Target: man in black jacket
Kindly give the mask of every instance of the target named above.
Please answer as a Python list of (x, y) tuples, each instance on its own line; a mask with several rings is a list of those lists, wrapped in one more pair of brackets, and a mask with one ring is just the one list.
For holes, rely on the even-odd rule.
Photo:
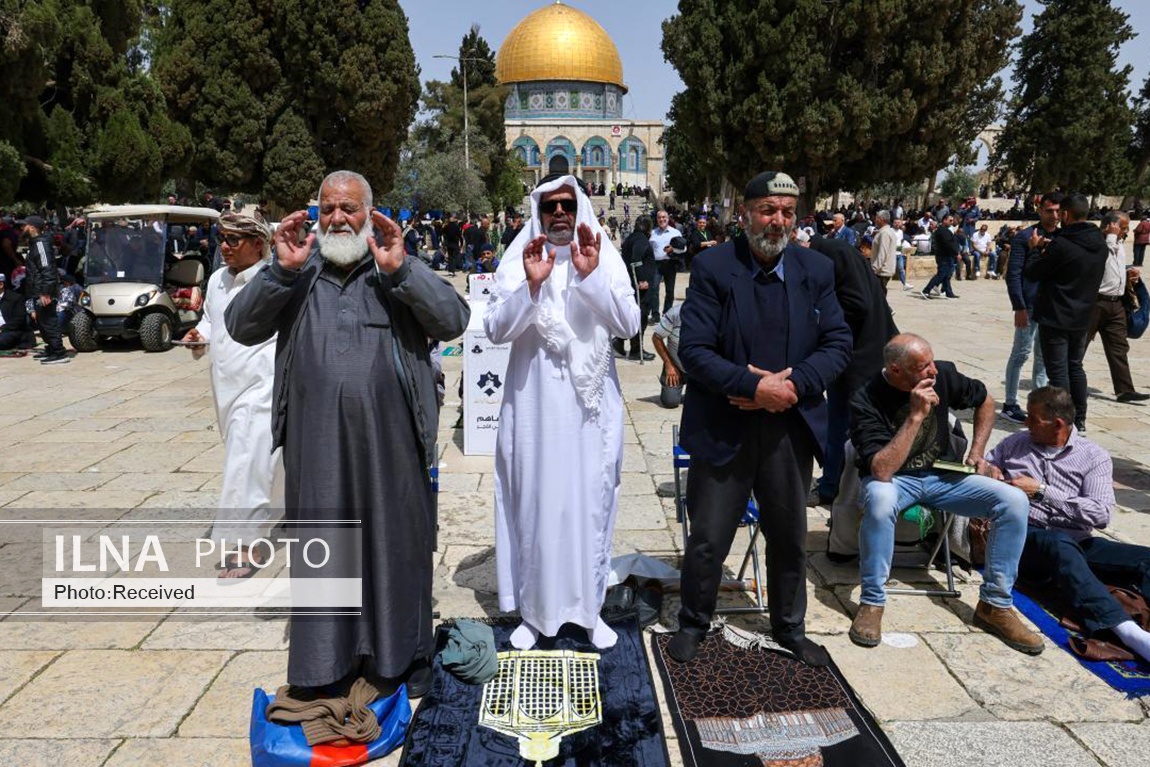
[(62, 364), (70, 361), (63, 345), (57, 314), (57, 302), (60, 286), (59, 276), (51, 234), (45, 232), (45, 222), (40, 216), (28, 216), (23, 222), (23, 232), (31, 241), (26, 259), (27, 279), (27, 294), (34, 302), (37, 322), (47, 349), (42, 353), (34, 355), (43, 364)]
[(1034, 303), (1037, 293), (1037, 284), (1023, 277), (1024, 268), (1035, 253), (1029, 246), (1030, 238), (1037, 230), (1043, 238), (1051, 238), (1058, 229), (1059, 212), (1063, 197), (1062, 192), (1051, 192), (1042, 196), (1039, 212), (1040, 220), (1035, 226), (1019, 230), (1011, 240), (1009, 260), (1005, 271), (1008, 295), (1014, 314), (1014, 338), (1005, 373), (1005, 398), (1001, 413), (1002, 417), (1015, 423), (1024, 423), (1026, 415), (1018, 403), (1018, 390), (1022, 369), (1033, 348), (1032, 389), (1042, 388), (1048, 381), (1041, 352), (1041, 344), (1034, 345), (1038, 327), (1033, 318)]
[[(653, 224), (650, 216), (644, 215), (636, 220), (635, 229), (623, 242), (620, 247), (620, 252), (632, 283), (632, 288), (636, 289), (639, 306), (644, 307), (649, 287), (655, 275), (656, 269), (654, 254), (649, 239)], [(647, 326), (647, 313), (642, 311), (640, 332), (631, 339), (631, 351), (627, 359), (638, 361), (641, 355), (644, 361), (654, 360), (654, 354), (642, 350), (641, 340)], [(614, 350), (619, 357), (624, 356), (624, 339), (614, 339)]]
[(823, 473), (816, 487), (818, 505), (829, 506), (838, 494), (839, 480), (842, 472), (850, 415), (849, 402), (851, 394), (881, 370), (883, 349), (887, 341), (898, 333), (882, 285), (868, 262), (847, 241), (814, 235), (809, 248), (830, 259), (834, 265), (835, 293), (853, 337), (852, 357), (845, 371), (827, 387), (827, 429), (824, 445)]
[(935, 275), (921, 292), (922, 298), (933, 298), (931, 292), (936, 286), (940, 287), (947, 298), (952, 299), (958, 298), (951, 286), (951, 278), (954, 273), (959, 253), (959, 247), (953, 231), (956, 221), (954, 215), (948, 214), (943, 216), (938, 227), (935, 231), (932, 240), (932, 246), (936, 261), (937, 271)]
[(1077, 429), (1084, 432), (1088, 395), (1087, 380), (1083, 364), (1091, 320), (1108, 257), (1108, 249), (1102, 230), (1086, 220), (1089, 210), (1089, 199), (1083, 194), (1070, 194), (1063, 199), (1060, 212), (1062, 227), (1049, 240), (1037, 231), (1033, 232), (1028, 245), (1037, 251), (1024, 267), (1024, 277), (1039, 284), (1034, 306), (1034, 320), (1039, 326), (1039, 341), (1051, 386), (1069, 389), (1075, 404)]

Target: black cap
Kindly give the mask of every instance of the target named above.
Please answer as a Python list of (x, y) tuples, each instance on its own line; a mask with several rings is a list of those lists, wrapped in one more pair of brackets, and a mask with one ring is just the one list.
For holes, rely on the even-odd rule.
[(16, 222), (16, 226), (22, 226), (30, 225), (39, 230), (43, 230), (45, 227), (45, 223), (43, 218), (37, 215), (30, 215)]
[(798, 197), (800, 193), (797, 185), (789, 175), (781, 172), (766, 171), (754, 177), (746, 186), (744, 192), (744, 199), (753, 199), (770, 196), (782, 195)]

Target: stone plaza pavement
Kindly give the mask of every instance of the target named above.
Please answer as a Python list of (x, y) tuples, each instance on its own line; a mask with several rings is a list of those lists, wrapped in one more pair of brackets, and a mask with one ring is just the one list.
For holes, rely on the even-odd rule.
[[(39, 563), (24, 557), (28, 549), (4, 540), (0, 558), (0, 765), (65, 767), (246, 764), (252, 687), (280, 685), (286, 672), (285, 622), (259, 619), (193, 623), (160, 616), (136, 620), (49, 623), (16, 620), (11, 614), (34, 609)], [(1036, 658), (1025, 657), (969, 625), (978, 588), (966, 585), (955, 602), (893, 595), (885, 627), (892, 641), (869, 651), (852, 646), (846, 635), (858, 595), (856, 567), (831, 565), (824, 556), (827, 511), (810, 508), (809, 631), (826, 646), (911, 767), (1026, 765), (1140, 767), (1150, 762), (1150, 729), (1146, 705), (1116, 693), (1055, 647)], [(180, 349), (149, 355), (125, 344), (104, 352), (77, 356), (70, 365), (44, 368), (28, 359), (0, 359), (0, 384), (11, 393), (0, 419), (0, 501), (12, 516), (45, 509), (137, 509), (159, 518), (165, 509), (211, 508), (216, 501), (223, 458), (205, 366)], [(435, 587), (438, 611), (445, 617), (495, 615), (491, 458), (462, 455), (462, 435), (454, 430), (462, 358), (447, 357), (448, 403), (441, 414), (441, 531)], [(671, 496), (671, 432), (680, 414), (657, 406), (657, 364), (618, 363), (627, 405), (624, 472), (615, 546), (618, 554), (638, 551), (677, 565), (682, 549)], [(923, 301), (892, 287), (891, 302), (901, 329), (920, 332), (934, 342), (937, 356), (986, 382), (996, 398), (1002, 395), (1002, 374), (1013, 330), (1003, 282), (954, 283), (959, 301)], [(1114, 454), (1119, 504), (1109, 533), (1122, 540), (1150, 544), (1150, 409), (1114, 402), (1100, 347), (1090, 349), (1088, 369), (1093, 389), (1088, 434)], [(1150, 390), (1150, 346), (1135, 342), (1131, 361), (1138, 387)], [(674, 627), (675, 599), (669, 597), (664, 612), (664, 625)], [(758, 616), (730, 619), (752, 629), (766, 626)], [(665, 719), (673, 763), (680, 763), (669, 720)], [(1000, 422), (996, 439), (1016, 427)], [(895, 574), (913, 580), (912, 570)]]

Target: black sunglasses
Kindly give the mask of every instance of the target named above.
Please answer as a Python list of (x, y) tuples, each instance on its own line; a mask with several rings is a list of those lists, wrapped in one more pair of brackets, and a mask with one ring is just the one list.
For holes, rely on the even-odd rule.
[(222, 242), (226, 243), (230, 247), (235, 248), (243, 241), (249, 238), (251, 235), (243, 235), (229, 234), (227, 235), (222, 235), (221, 238)]
[(541, 213), (551, 214), (556, 212), (556, 205), (567, 213), (576, 213), (578, 206), (577, 200), (573, 199), (557, 199), (539, 203), (541, 206)]

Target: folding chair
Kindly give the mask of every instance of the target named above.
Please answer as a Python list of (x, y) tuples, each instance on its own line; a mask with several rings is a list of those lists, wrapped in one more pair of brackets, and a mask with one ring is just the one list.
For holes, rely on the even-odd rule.
[[(745, 575), (749, 563), (752, 568), (756, 606), (740, 606), (720, 607), (714, 612), (723, 614), (742, 613), (765, 613), (769, 611), (766, 602), (757, 539), (760, 531), (758, 507), (750, 496), (739, 525), (747, 528), (749, 540), (736, 580), (723, 580), (719, 586), (729, 588), (735, 587), (746, 592)], [(673, 426), (673, 463), (675, 494), (676, 516), (681, 527), (683, 548), (685, 553), (689, 534), (689, 521), (687, 513), (685, 489), (682, 478), (682, 471), (689, 468), (690, 456), (679, 444), (679, 427)]]
[[(961, 594), (956, 588), (949, 539), (949, 534), (954, 522), (954, 514), (930, 507), (919, 505), (920, 513), (929, 513), (933, 520), (939, 520), (938, 540), (934, 544), (925, 562), (920, 564), (901, 564), (892, 560), (892, 568), (905, 567), (921, 567), (930, 571), (941, 552), (947, 580), (947, 589), (886, 588), (886, 594), (896, 594), (957, 598)], [(905, 515), (915, 507), (913, 506), (900, 512), (900, 516)], [(905, 553), (897, 551), (897, 543), (895, 556)]]

